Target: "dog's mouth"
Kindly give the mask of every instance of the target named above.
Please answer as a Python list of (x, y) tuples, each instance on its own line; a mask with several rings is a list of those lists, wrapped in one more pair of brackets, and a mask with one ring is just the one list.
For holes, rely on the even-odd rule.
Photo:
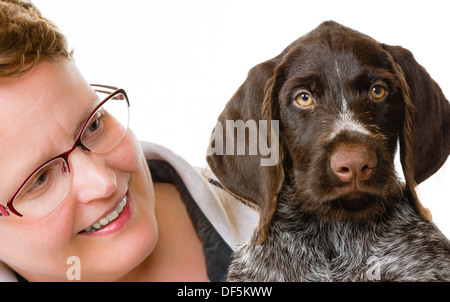
[(398, 194), (391, 191), (397, 191), (392, 189), (388, 190), (386, 189), (391, 186), (384, 184), (365, 184), (357, 187), (353, 184), (342, 184), (331, 189), (326, 196), (322, 196), (321, 201), (316, 208), (327, 220), (334, 221), (340, 221), (367, 222), (382, 216), (391, 205), (393, 199), (391, 194)]
[(342, 198), (347, 199), (350, 201), (352, 200), (361, 199), (365, 193), (360, 191), (352, 191), (346, 194), (342, 195)]
[(353, 193), (347, 194), (335, 199), (328, 202), (328, 209), (333, 213), (332, 215), (328, 214), (327, 216), (334, 216), (339, 218), (339, 220), (350, 220), (354, 221), (363, 220), (367, 220), (384, 212), (383, 208), (381, 205), (382, 203), (378, 195), (367, 193), (358, 192), (357, 194)]
[[(302, 198), (305, 202), (302, 203), (302, 208), (309, 212), (314, 212), (318, 214), (328, 221), (355, 222), (368, 222), (382, 216), (391, 205), (393, 199), (392, 194), (401, 194), (399, 186), (389, 182), (384, 179), (377, 181), (370, 181), (362, 182), (356, 186), (354, 183), (339, 183), (328, 181), (325, 188), (325, 184), (314, 183), (309, 190), (303, 191)], [(321, 194), (316, 193), (321, 191)]]
[(357, 184), (353, 183), (347, 183), (342, 185), (335, 187), (330, 194), (330, 198), (333, 199), (339, 198), (349, 200), (349, 201), (362, 198), (365, 194), (376, 195), (383, 195), (379, 187), (365, 184), (361, 183)]

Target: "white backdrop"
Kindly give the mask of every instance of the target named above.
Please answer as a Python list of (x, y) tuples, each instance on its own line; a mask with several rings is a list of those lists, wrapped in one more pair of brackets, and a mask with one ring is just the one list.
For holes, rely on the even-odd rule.
[[(369, 35), (383, 43), (402, 46), (412, 51), (417, 59), (440, 85), (446, 95), (450, 98), (450, 40), (447, 33), (450, 28), (448, 1), (442, 0), (414, 1), (359, 1), (241, 0), (156, 0), (32, 0), (45, 16), (56, 24), (68, 38), (70, 46), (75, 50), (75, 61), (89, 82), (108, 84), (125, 88), (130, 98), (132, 109), (131, 127), (140, 139), (158, 143), (174, 150), (196, 166), (206, 166), (205, 156), (210, 134), (223, 107), (244, 80), (249, 69), (255, 65), (277, 55), (290, 43), (326, 20), (334, 20)], [(434, 221), (450, 239), (450, 160), (446, 165), (436, 174), (417, 188), (422, 201), (432, 212)]]

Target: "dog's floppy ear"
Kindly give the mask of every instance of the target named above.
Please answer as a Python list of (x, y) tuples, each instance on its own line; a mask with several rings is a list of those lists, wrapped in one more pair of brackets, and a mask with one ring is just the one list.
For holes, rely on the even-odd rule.
[(405, 118), (403, 131), (400, 135), (400, 156), (408, 189), (416, 200), (416, 208), (423, 218), (430, 220), (431, 216), (427, 210), (422, 208), (415, 194), (414, 187), (435, 173), (445, 162), (450, 152), (450, 105), (438, 85), (430, 76), (422, 66), (417, 63), (411, 52), (401, 47), (384, 45), (397, 63), (396, 68), (404, 83), (402, 88), (405, 102)]
[[(276, 208), (278, 195), (281, 189), (284, 174), (282, 166), (282, 153), (278, 139), (278, 121), (272, 100), (272, 91), (275, 84), (275, 71), (277, 64), (277, 58), (258, 65), (251, 69), (246, 80), (227, 104), (220, 116), (213, 132), (208, 150), (207, 161), (212, 171), (225, 188), (235, 195), (259, 207), (260, 217), (258, 228), (259, 242), (266, 241), (269, 224)], [(237, 122), (250, 126), (255, 124), (258, 128), (258, 137), (256, 141), (254, 136), (250, 139), (252, 129), (245, 129), (245, 154), (237, 152), (238, 144), (244, 142), (234, 128)], [(275, 162), (264, 164), (262, 160), (267, 159), (267, 154), (261, 154), (261, 144), (270, 145), (271, 152), (276, 152)], [(262, 125), (259, 121), (266, 121)], [(255, 148), (256, 142), (259, 148)]]

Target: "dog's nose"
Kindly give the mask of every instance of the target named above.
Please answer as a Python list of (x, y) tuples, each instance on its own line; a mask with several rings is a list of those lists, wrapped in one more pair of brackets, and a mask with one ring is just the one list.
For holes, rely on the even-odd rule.
[(369, 179), (373, 173), (377, 165), (377, 156), (372, 150), (362, 147), (355, 146), (355, 147), (342, 146), (335, 149), (330, 156), (330, 163), (333, 173), (342, 181), (348, 183), (354, 182), (356, 186), (360, 182)]

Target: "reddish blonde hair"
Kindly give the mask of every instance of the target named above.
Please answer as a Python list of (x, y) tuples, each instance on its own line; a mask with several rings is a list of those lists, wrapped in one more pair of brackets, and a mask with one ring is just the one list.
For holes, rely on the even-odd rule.
[(30, 70), (39, 60), (43, 56), (56, 60), (60, 57), (70, 59), (72, 55), (68, 50), (67, 42), (65, 37), (53, 23), (42, 17), (41, 13), (34, 5), (29, 2), (18, 0), (0, 0), (0, 78), (16, 76), (22, 75)]

